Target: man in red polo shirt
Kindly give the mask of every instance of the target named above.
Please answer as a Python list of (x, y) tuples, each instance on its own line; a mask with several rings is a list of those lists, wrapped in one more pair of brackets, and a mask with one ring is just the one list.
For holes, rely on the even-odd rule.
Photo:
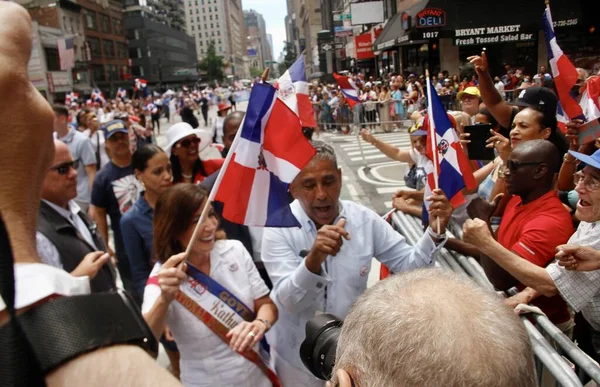
[[(514, 149), (509, 158), (505, 175), (508, 193), (513, 195), (506, 207), (495, 241), (486, 224), (478, 223), (479, 227), (465, 226), (464, 241), (473, 244), (482, 253), (481, 262), (487, 276), (496, 287), (503, 291), (515, 285), (520, 291), (525, 287), (494, 262), (500, 255), (515, 254), (543, 268), (553, 260), (556, 247), (567, 242), (574, 231), (570, 215), (564, 208), (553, 189), (554, 175), (560, 170), (560, 154), (553, 144), (545, 140), (533, 140), (522, 143)], [(565, 303), (559, 296), (538, 298), (532, 304), (541, 308), (555, 324), (569, 323), (570, 317)]]

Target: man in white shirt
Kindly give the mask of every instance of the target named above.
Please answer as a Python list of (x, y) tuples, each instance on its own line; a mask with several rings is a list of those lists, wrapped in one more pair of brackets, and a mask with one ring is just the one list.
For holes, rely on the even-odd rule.
[(300, 343), (305, 339), (305, 323), (316, 314), (326, 312), (344, 318), (350, 306), (366, 289), (368, 275), (373, 257), (386, 264), (394, 273), (432, 265), (435, 252), (445, 243), (445, 228), (452, 211), (450, 204), (441, 191), (435, 191), (430, 216), (440, 218), (440, 235), (429, 229), (414, 247), (408, 245), (404, 238), (377, 214), (363, 206), (350, 201), (339, 200), (342, 181), (333, 147), (320, 141), (314, 141), (313, 145), (318, 153), (290, 185), (290, 191), (296, 200), (290, 205), (302, 228), (269, 228), (264, 231), (262, 246), (262, 259), (274, 286), (271, 296), (279, 308), (279, 321), (274, 326), (268, 337), (272, 347), (275, 367), (283, 386), (323, 386), (324, 382), (314, 377), (304, 367), (299, 356)]

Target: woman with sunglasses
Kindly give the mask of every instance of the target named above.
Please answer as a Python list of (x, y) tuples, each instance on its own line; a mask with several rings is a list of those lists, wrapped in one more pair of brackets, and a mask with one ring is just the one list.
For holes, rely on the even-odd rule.
[[(261, 347), (259, 342), (277, 319), (277, 308), (269, 297), (269, 290), (260, 276), (249, 254), (239, 241), (226, 240), (224, 234), (218, 231), (219, 222), (213, 209), (209, 207), (206, 219), (202, 224), (195, 240), (191, 240), (196, 225), (205, 206), (212, 206), (207, 201), (208, 193), (204, 188), (191, 184), (179, 184), (161, 194), (156, 204), (154, 216), (154, 251), (158, 261), (153, 269), (145, 289), (142, 311), (148, 324), (158, 338), (162, 334), (165, 324), (169, 326), (178, 345), (181, 358), (181, 380), (184, 386), (208, 386), (266, 387), (272, 385), (263, 368), (249, 359)], [(191, 242), (192, 246), (187, 261), (183, 252)]]
[(170, 159), (172, 166), (174, 183), (192, 183), (197, 184), (201, 182), (208, 176), (220, 169), (224, 161), (222, 158), (218, 159), (202, 160), (199, 153), (210, 145), (212, 136), (210, 132), (199, 129), (193, 129), (191, 125), (182, 122), (171, 126), (167, 132), (167, 143), (166, 152), (170, 155)]

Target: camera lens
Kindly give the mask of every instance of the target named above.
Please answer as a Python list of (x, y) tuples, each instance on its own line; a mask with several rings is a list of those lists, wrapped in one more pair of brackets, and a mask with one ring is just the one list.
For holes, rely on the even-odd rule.
[(331, 314), (322, 314), (314, 317), (309, 320), (306, 325), (306, 337), (300, 347), (300, 356), (303, 363), (310, 372), (317, 377), (323, 380), (330, 380), (335, 362), (336, 351), (338, 339), (343, 321)]

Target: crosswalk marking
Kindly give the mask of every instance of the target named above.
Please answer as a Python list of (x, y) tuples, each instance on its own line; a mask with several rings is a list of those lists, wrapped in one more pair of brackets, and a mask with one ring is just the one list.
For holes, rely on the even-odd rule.
[(399, 189), (396, 187), (379, 187), (378, 186), (377, 191), (379, 194), (387, 194), (394, 193)]

